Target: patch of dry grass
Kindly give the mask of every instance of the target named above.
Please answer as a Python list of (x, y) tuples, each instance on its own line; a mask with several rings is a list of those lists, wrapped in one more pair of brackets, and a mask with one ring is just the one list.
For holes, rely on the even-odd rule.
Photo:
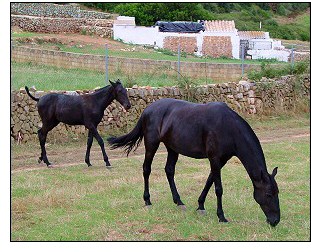
[[(224, 193), (223, 200), (225, 215), (231, 221), (227, 225), (218, 223), (216, 212), (216, 199), (213, 186), (207, 197), (206, 204), (207, 216), (199, 216), (196, 212), (198, 198), (204, 186), (210, 169), (208, 160), (197, 160), (180, 156), (176, 169), (175, 181), (182, 199), (187, 206), (185, 213), (174, 205), (164, 169), (166, 156), (162, 145), (154, 160), (150, 179), (151, 209), (147, 210), (142, 199), (143, 187), (142, 165), (143, 161), (143, 146), (127, 158), (119, 152), (109, 151), (114, 166), (110, 171), (101, 165), (101, 155), (94, 162), (94, 166), (87, 169), (85, 164), (65, 166), (66, 161), (61, 152), (54, 159), (64, 162), (64, 166), (52, 169), (23, 170), (19, 167), (12, 167), (12, 240), (80, 240), (126, 240), (139, 241), (144, 240), (229, 241), (261, 241), (308, 240), (310, 236), (310, 156), (310, 141), (308, 135), (293, 139), (290, 135), (305, 132), (308, 127), (308, 118), (303, 118), (299, 121), (295, 118), (264, 121), (251, 121), (251, 125), (255, 125), (261, 139), (274, 139), (262, 143), (269, 171), (276, 166), (280, 166), (277, 178), (280, 192), (281, 222), (275, 229), (266, 224), (264, 214), (252, 197), (252, 185), (245, 170), (237, 158), (233, 158), (227, 163), (222, 172)], [(18, 165), (22, 166), (23, 156), (37, 155), (30, 145), (13, 147), (14, 157), (19, 158)], [(79, 143), (61, 144), (64, 150), (70, 155), (70, 149), (78, 150), (72, 155), (84, 157), (84, 148), (79, 148)], [(58, 146), (51, 145), (50, 148), (57, 153)], [(286, 131), (286, 127), (295, 125), (293, 129)]]

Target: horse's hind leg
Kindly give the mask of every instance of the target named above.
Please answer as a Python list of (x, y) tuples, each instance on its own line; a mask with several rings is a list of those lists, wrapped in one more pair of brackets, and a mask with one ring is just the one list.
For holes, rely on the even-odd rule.
[(39, 163), (43, 160), (45, 164), (49, 167), (51, 166), (51, 164), (48, 160), (46, 153), (45, 145), (48, 132), (55, 127), (58, 123), (54, 123), (56, 124), (51, 125), (48, 127), (44, 126), (40, 129), (38, 130), (38, 134), (41, 150), (41, 156), (39, 158)]
[(204, 188), (198, 200), (198, 203), (199, 205), (197, 210), (201, 212), (203, 214), (205, 214), (205, 209), (204, 205), (206, 198), (207, 195), (213, 183), (213, 180), (212, 173), (210, 173), (207, 180)]
[(175, 171), (175, 166), (178, 159), (179, 154), (169, 148), (167, 148), (168, 154), (165, 170), (167, 178), (172, 194), (174, 203), (178, 205), (178, 206), (182, 206), (184, 205), (180, 198), (180, 196), (177, 190), (174, 179)]
[(146, 207), (147, 206), (151, 205), (149, 189), (149, 178), (151, 171), (151, 165), (155, 154), (159, 146), (159, 142), (155, 143), (148, 142), (148, 141), (145, 136), (144, 140), (145, 142), (145, 157), (143, 165), (143, 169), (144, 185), (144, 191), (143, 198), (145, 202)]
[(85, 161), (89, 168), (89, 166), (92, 166), (90, 162), (90, 152), (93, 141), (93, 136), (91, 132), (89, 130), (88, 134), (87, 147), (85, 159)]

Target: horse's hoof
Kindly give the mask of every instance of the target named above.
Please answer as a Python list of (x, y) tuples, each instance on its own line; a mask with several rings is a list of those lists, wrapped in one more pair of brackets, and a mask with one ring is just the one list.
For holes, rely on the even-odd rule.
[(179, 205), (177, 206), (180, 210), (185, 211), (186, 211), (186, 206), (184, 205)]
[(201, 210), (203, 209), (197, 209), (197, 213), (200, 215), (204, 216), (207, 215), (207, 211), (205, 209)]
[(225, 218), (221, 219), (219, 219), (219, 222), (224, 223), (228, 223), (229, 221)]
[(150, 210), (152, 207), (152, 205), (145, 205), (144, 208), (146, 210)]
[(55, 167), (51, 164), (47, 165), (48, 168), (52, 168)]
[(106, 168), (109, 169), (113, 168), (113, 166), (111, 165), (106, 165)]

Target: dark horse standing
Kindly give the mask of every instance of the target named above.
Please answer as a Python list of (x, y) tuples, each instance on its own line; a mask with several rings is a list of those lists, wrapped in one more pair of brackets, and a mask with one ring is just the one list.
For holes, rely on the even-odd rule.
[(205, 213), (204, 203), (208, 192), (214, 182), (217, 199), (217, 215), (220, 222), (227, 222), (222, 207), (222, 197), (223, 191), (221, 179), (221, 169), (232, 156), (236, 156), (240, 159), (253, 183), (254, 191), (254, 198), (265, 214), (270, 225), (276, 226), (280, 220), (280, 213), (277, 184), (274, 178), (277, 172), (277, 168), (274, 169), (271, 176), (267, 171), (264, 155), (259, 141), (249, 124), (223, 102), (213, 102), (206, 104), (196, 104), (184, 101), (172, 99), (162, 99), (153, 103), (145, 109), (134, 129), (126, 135), (119, 137), (112, 137), (107, 140), (112, 148), (124, 147), (128, 155), (133, 148), (137, 148), (144, 137), (145, 159), (143, 164), (144, 190), (143, 196), (146, 206), (151, 205), (149, 190), (149, 176), (151, 172), (151, 164), (161, 141), (166, 146), (168, 154), (165, 170), (174, 201), (178, 205), (183, 206), (174, 181), (175, 167), (179, 154), (198, 159), (209, 158), (211, 170), (203, 190), (198, 200), (198, 209), (201, 213)]
[(39, 162), (44, 161), (48, 167), (52, 164), (48, 160), (46, 153), (45, 144), (48, 132), (58, 125), (61, 122), (71, 125), (84, 125), (88, 130), (88, 137), (85, 161), (88, 166), (92, 166), (89, 159), (90, 151), (93, 141), (93, 136), (97, 141), (101, 148), (104, 160), (107, 167), (111, 166), (104, 148), (104, 142), (97, 130), (97, 126), (100, 122), (104, 114), (104, 111), (112, 102), (115, 98), (127, 111), (131, 106), (128, 98), (126, 90), (118, 79), (115, 83), (110, 81), (111, 84), (94, 92), (95, 93), (76, 96), (52, 93), (45, 95), (40, 98), (35, 98), (29, 93), (29, 89), (25, 87), (27, 93), (33, 100), (38, 101), (37, 105), (39, 114), (42, 121), (42, 128), (38, 130), (38, 135), (41, 148), (41, 155), (39, 158)]

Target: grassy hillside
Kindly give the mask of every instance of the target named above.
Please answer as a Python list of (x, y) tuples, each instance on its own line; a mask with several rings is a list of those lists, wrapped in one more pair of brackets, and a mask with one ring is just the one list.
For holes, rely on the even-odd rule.
[(187, 21), (196, 21), (200, 19), (211, 20), (235, 20), (237, 30), (260, 30), (259, 23), (262, 22), (262, 30), (270, 32), (271, 37), (280, 39), (310, 41), (310, 12), (309, 3), (85, 3), (86, 6), (122, 15), (133, 16), (135, 17), (137, 25), (152, 26), (157, 20), (176, 21), (180, 20)]

